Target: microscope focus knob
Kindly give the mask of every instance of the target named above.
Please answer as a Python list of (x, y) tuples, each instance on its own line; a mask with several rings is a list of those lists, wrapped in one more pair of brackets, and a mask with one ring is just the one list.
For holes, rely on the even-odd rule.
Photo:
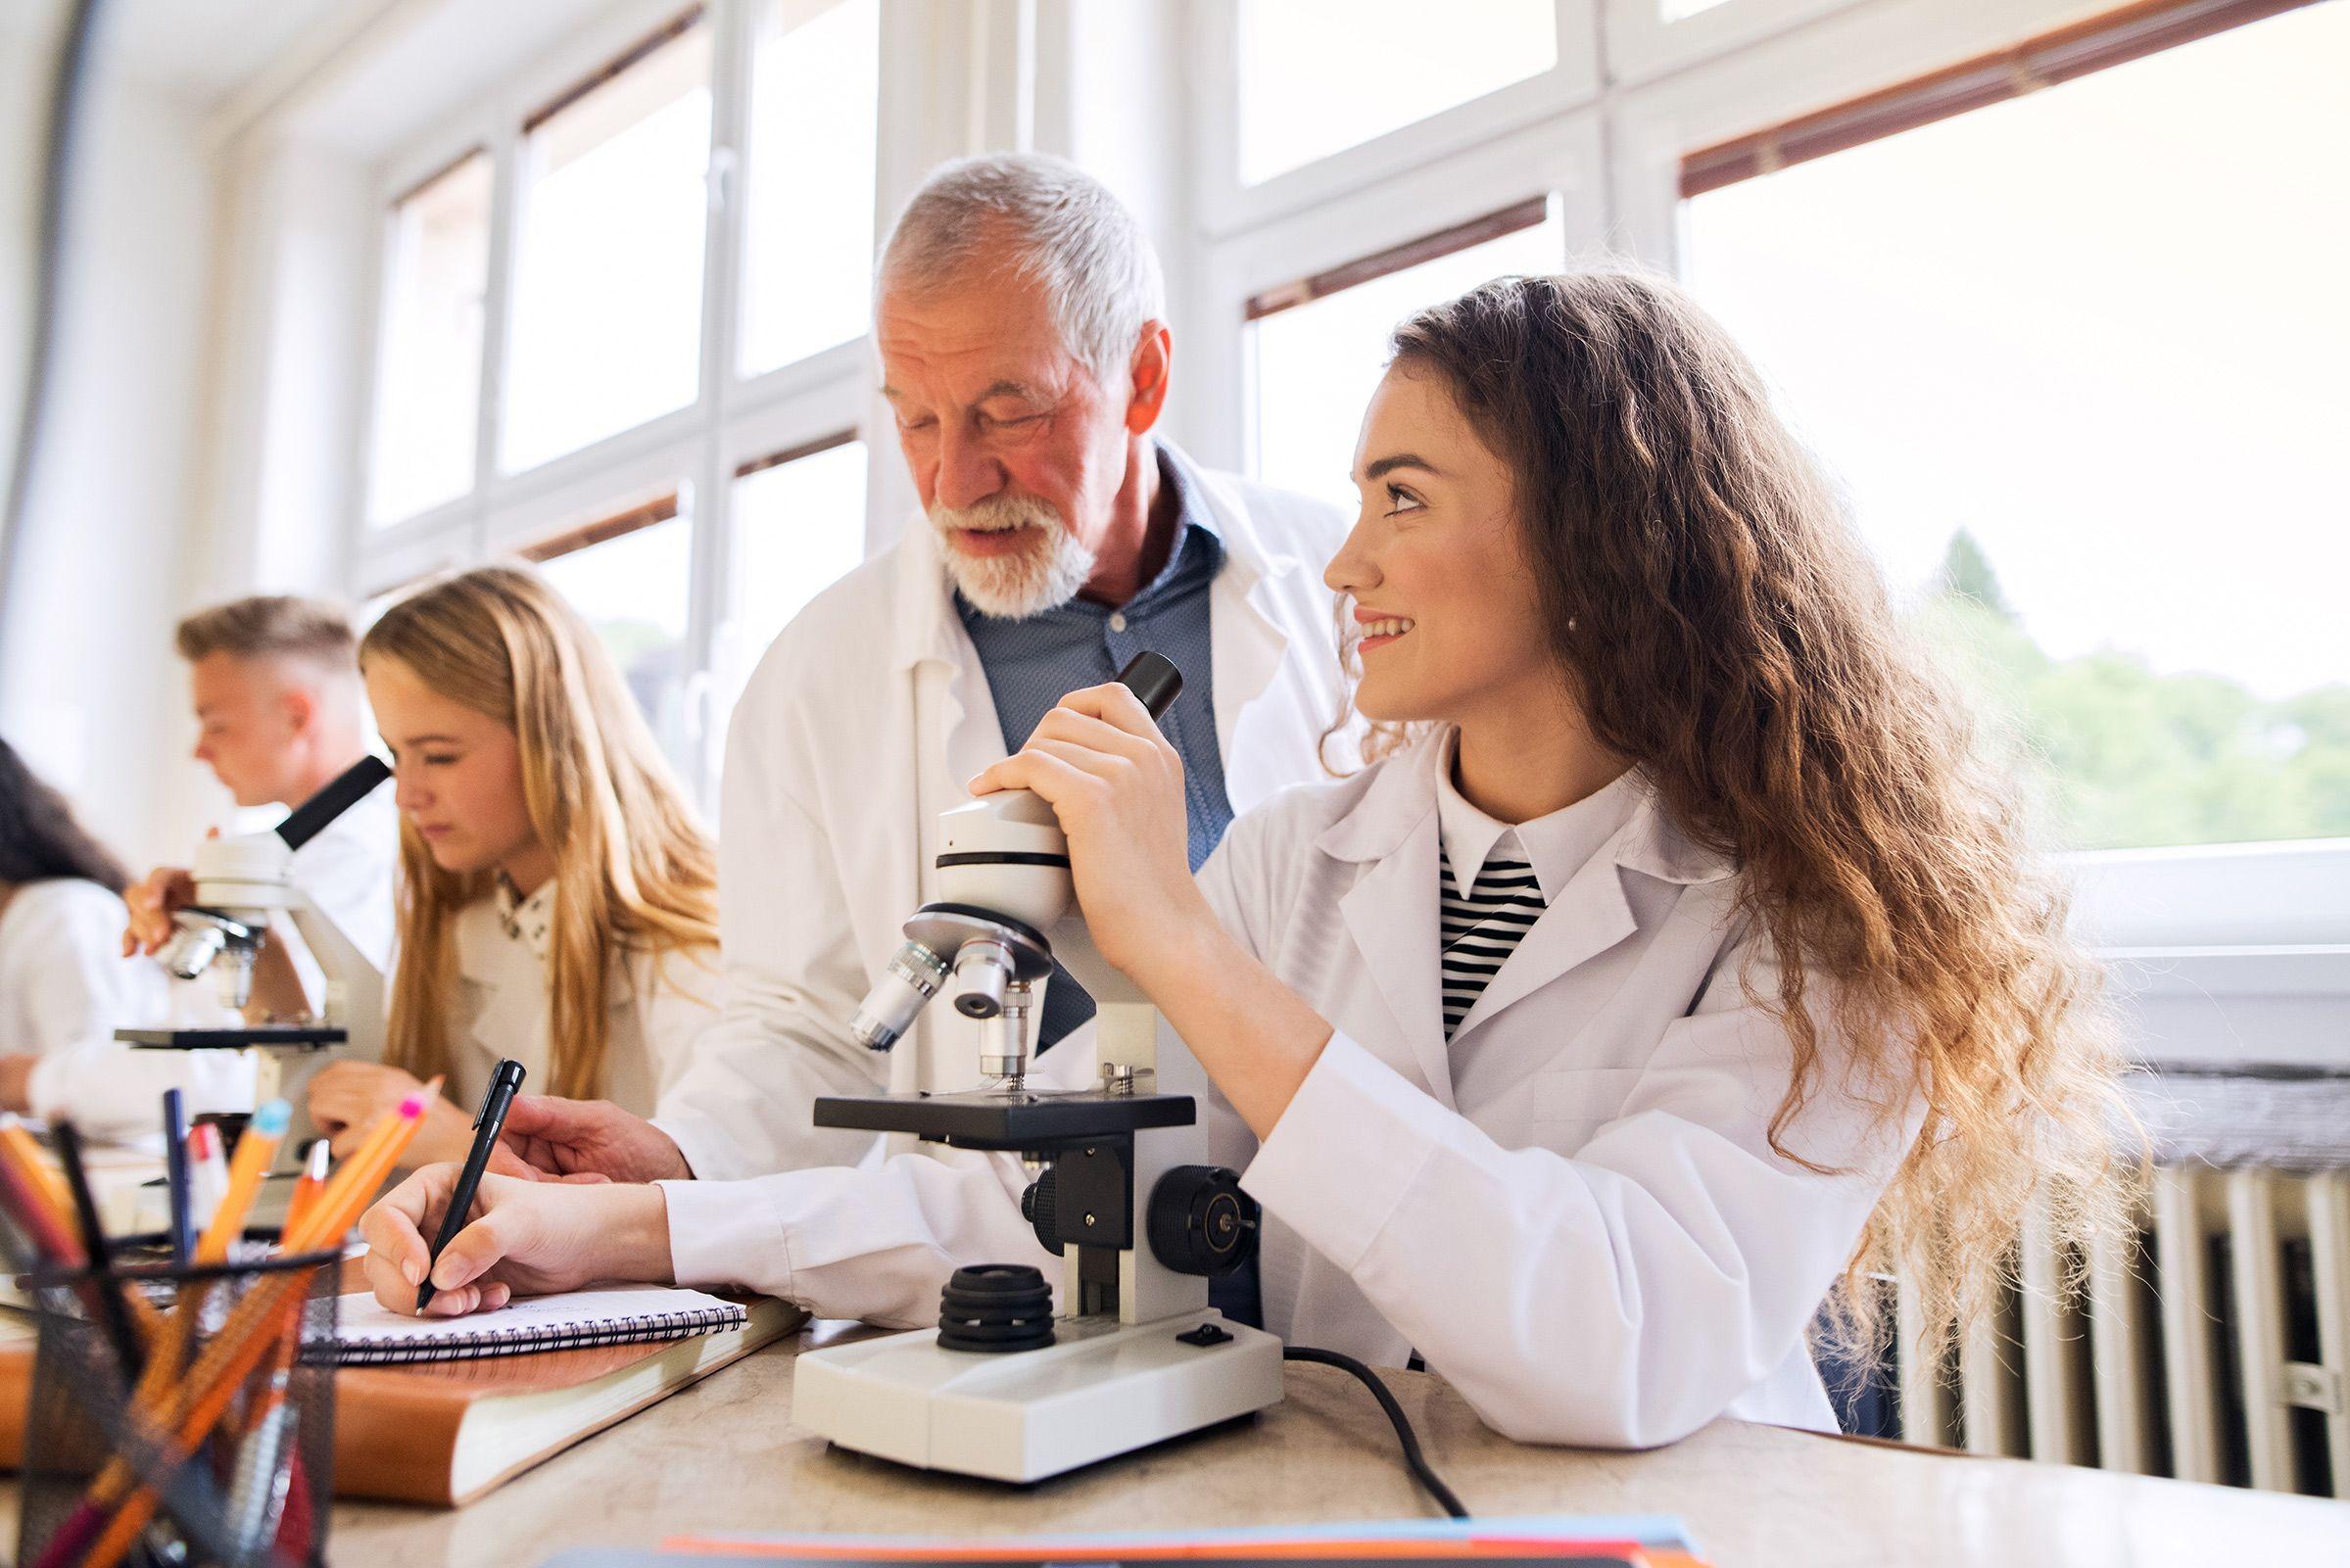
[(1260, 1205), (1240, 1189), (1238, 1175), (1225, 1167), (1187, 1165), (1171, 1168), (1155, 1185), (1147, 1209), (1147, 1232), (1152, 1250), (1164, 1265), (1178, 1273), (1214, 1276), (1231, 1271), (1254, 1255), (1260, 1224)]
[(1040, 1244), (1049, 1252), (1058, 1255), (1064, 1246), (1058, 1233), (1055, 1168), (1048, 1165), (1022, 1197), (1022, 1215), (1030, 1222)]

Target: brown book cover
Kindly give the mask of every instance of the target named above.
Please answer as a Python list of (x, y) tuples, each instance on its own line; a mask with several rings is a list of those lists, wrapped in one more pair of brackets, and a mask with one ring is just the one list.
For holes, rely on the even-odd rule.
[[(470, 1501), (522, 1471), (801, 1326), (806, 1314), (782, 1302), (763, 1299), (750, 1303), (750, 1321), (741, 1328), (666, 1342), (593, 1347), (397, 1366), (348, 1366), (336, 1372), (335, 1492), (338, 1497), (453, 1505)], [(0, 1346), (0, 1467), (20, 1467), (32, 1366), (31, 1340)]]

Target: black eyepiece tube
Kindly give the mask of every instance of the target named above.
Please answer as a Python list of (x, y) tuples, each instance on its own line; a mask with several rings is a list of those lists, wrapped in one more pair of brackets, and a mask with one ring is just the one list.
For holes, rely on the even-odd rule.
[(341, 774), (288, 815), (275, 831), (290, 850), (298, 850), (391, 776), (391, 768), (379, 757), (369, 754)]
[(1162, 717), (1179, 693), (1183, 684), (1180, 672), (1173, 662), (1157, 652), (1145, 651), (1138, 654), (1121, 672), (1117, 679), (1139, 696), (1155, 722)]

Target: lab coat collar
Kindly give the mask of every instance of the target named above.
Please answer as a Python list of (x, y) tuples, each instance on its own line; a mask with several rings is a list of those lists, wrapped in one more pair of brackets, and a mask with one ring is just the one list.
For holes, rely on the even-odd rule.
[[(1451, 756), (1452, 733), (1448, 726), (1429, 726), (1378, 766), (1377, 774), (1352, 807), (1319, 835), (1318, 849), (1337, 859), (1358, 862), (1386, 859), (1399, 852), (1423, 819), (1435, 816), (1439, 771)], [(1626, 822), (1594, 859), (1666, 882), (1688, 885), (1721, 880), (1736, 872), (1730, 860), (1694, 842), (1671, 823), (1648, 781), (1635, 778), (1640, 796)], [(1561, 901), (1582, 878), (1578, 875), (1560, 894)]]

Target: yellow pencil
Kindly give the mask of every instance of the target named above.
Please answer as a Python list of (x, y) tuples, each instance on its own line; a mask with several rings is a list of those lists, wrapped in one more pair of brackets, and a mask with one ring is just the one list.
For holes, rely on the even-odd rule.
[(240, 1140), (230, 1167), (227, 1189), (199, 1242), (195, 1259), (199, 1264), (216, 1264), (228, 1260), (231, 1244), (243, 1231), (245, 1221), (290, 1121), (290, 1105), (278, 1098), (257, 1110)]

